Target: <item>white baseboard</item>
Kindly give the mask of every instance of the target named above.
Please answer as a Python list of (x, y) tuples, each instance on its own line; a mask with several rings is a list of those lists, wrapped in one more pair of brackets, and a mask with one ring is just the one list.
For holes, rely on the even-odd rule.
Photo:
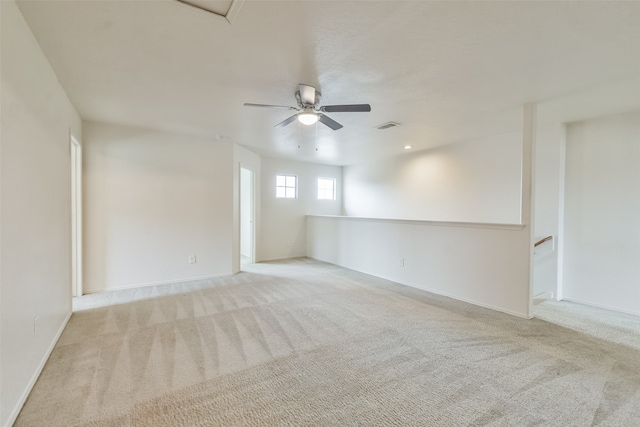
[(598, 308), (604, 309), (616, 312), (640, 316), (640, 311), (627, 310), (611, 306), (604, 305), (580, 300), (571, 298), (564, 298), (561, 300), (580, 304), (583, 305)]
[(301, 258), (305, 258), (308, 256), (304, 255), (296, 255), (292, 256), (278, 257), (270, 258), (266, 258), (256, 261), (257, 263), (261, 262), (265, 262), (280, 261), (294, 259)]
[[(438, 295), (443, 296), (474, 305), (500, 312), (525, 319), (531, 319), (535, 316), (520, 313), (483, 303), (444, 292), (413, 283), (402, 282), (396, 279), (375, 274), (365, 271), (332, 263), (332, 264), (336, 265), (376, 277), (406, 286), (418, 289)], [(328, 261), (318, 260), (319, 261), (327, 262)], [(314, 259), (316, 258), (308, 257)]]
[(71, 310), (65, 318), (45, 354), (31, 378), (18, 402), (8, 418), (5, 427), (9, 427), (14, 424), (19, 414), (42, 371), (46, 363), (66, 326), (72, 314)]
[(93, 289), (89, 290), (84, 288), (84, 294), (90, 294), (97, 293), (120, 290), (153, 286), (194, 281), (198, 280), (213, 279), (227, 277), (231, 276), (235, 273), (223, 273), (223, 274), (204, 276), (195, 277), (187, 278), (181, 278), (164, 281), (143, 283), (126, 285), (103, 288)]
[(485, 308), (504, 313), (510, 315), (525, 319), (531, 319), (535, 316), (527, 315), (495, 306), (489, 304), (483, 303), (470, 299), (461, 297), (451, 294), (416, 284), (397, 282), (398, 283), (415, 288), (423, 290), (428, 292), (460, 301)]

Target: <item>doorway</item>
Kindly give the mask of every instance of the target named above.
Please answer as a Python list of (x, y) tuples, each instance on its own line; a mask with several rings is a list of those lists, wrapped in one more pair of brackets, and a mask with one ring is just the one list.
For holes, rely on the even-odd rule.
[(240, 258), (241, 270), (243, 265), (255, 263), (255, 224), (254, 220), (255, 216), (254, 171), (247, 167), (241, 165), (240, 172)]
[(71, 276), (72, 296), (76, 297), (83, 295), (82, 282), (82, 149), (80, 143), (72, 134), (70, 137), (71, 175)]

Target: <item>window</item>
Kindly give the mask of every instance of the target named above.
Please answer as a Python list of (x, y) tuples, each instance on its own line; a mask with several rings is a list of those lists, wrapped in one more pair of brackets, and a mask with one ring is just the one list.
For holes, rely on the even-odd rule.
[(297, 198), (297, 176), (293, 175), (276, 175), (276, 198)]
[(323, 200), (336, 200), (336, 180), (332, 178), (318, 178), (318, 199)]

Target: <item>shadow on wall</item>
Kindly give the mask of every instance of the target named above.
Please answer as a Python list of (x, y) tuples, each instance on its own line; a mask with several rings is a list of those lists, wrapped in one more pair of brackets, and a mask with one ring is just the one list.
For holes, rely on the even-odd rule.
[(417, 220), (497, 223), (520, 223), (520, 189), (522, 136), (520, 132), (513, 132), (476, 140), (463, 142), (405, 155), (392, 159), (373, 163), (345, 166), (343, 171), (344, 199), (344, 209), (347, 216)]

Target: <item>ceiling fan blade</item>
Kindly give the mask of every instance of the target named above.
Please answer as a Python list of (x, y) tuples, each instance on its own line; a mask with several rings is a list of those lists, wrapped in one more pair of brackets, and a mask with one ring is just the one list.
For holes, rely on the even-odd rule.
[(320, 109), (325, 112), (370, 112), (372, 107), (368, 104), (353, 104), (351, 105), (330, 105), (324, 106)]
[(309, 105), (315, 105), (316, 92), (315, 88), (311, 86), (303, 84), (299, 84), (299, 88), (300, 98), (302, 104)]
[(274, 108), (279, 108), (291, 110), (297, 110), (297, 108), (296, 107), (286, 106), (274, 105), (264, 104), (244, 103), (244, 106), (255, 107)]
[(297, 119), (298, 114), (296, 114), (275, 125), (274, 127), (284, 127), (288, 125)]
[(343, 127), (344, 126), (334, 120), (323, 114), (318, 114), (319, 118), (319, 121), (329, 127), (333, 130), (337, 130)]

